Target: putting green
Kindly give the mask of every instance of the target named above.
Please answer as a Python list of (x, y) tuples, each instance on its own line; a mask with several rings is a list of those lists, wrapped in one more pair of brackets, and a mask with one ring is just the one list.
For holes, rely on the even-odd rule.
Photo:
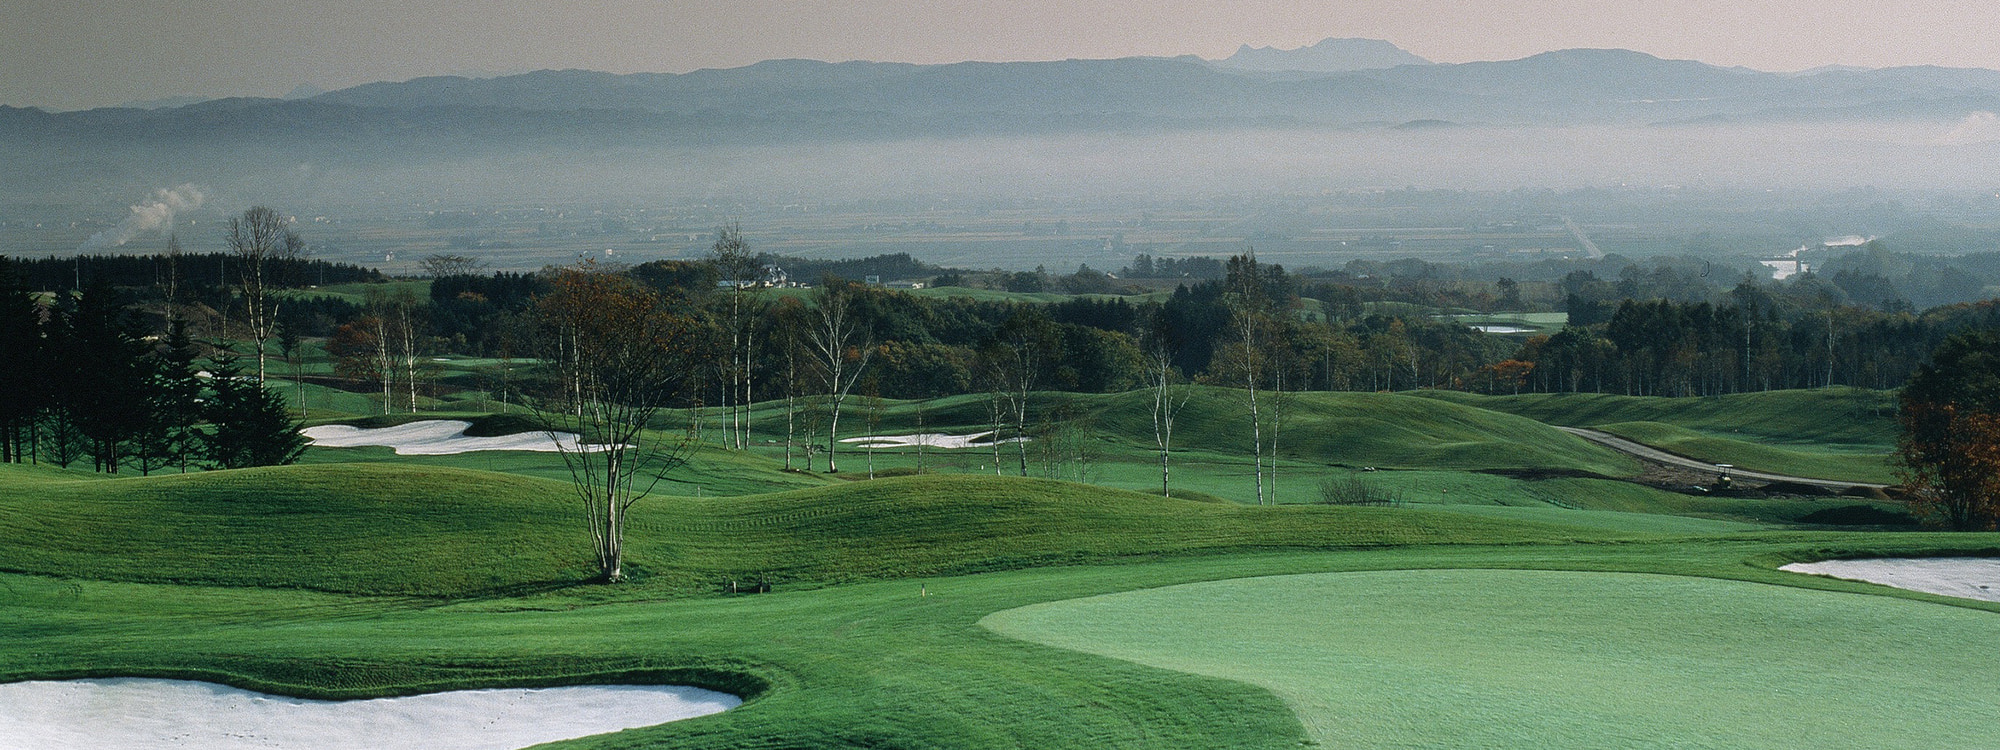
[(1990, 746), (2000, 703), (1999, 615), (1914, 601), (1710, 579), (1638, 574), (1500, 570), (1423, 570), (1299, 575), (1198, 583), (1034, 605), (995, 613), (981, 623), (1003, 635), (1183, 672), (1240, 680), (1271, 690), (1291, 705), (1315, 740), (1326, 747), (1586, 748), (1615, 747), (1726, 748), (1854, 747), (1917, 748)]

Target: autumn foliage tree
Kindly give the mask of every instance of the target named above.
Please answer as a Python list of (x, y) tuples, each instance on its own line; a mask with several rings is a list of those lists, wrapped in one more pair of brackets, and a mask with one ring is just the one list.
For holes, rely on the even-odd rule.
[(551, 273), (551, 293), (538, 299), (532, 313), (541, 331), (543, 361), (549, 365), (547, 386), (533, 403), (551, 429), (583, 435), (588, 444), (563, 453), (596, 544), (601, 574), (610, 581), (622, 579), (622, 535), (625, 510), (644, 495), (673, 462), (660, 463), (670, 452), (647, 429), (654, 415), (674, 394), (683, 379), (689, 320), (670, 312), (659, 295), (615, 274), (586, 266)]
[(1954, 530), (1994, 530), (2000, 522), (2000, 328), (1953, 335), (1937, 348), (1930, 363), (1922, 366), (1902, 392), (1899, 419), (1903, 429), (1897, 452), (1899, 473), (1909, 492), (1908, 501), (1914, 513), (1927, 520)]
[(593, 542), (599, 577), (612, 583), (625, 579), (622, 543), (628, 508), (648, 494), (665, 473), (680, 464), (685, 443), (664, 436), (670, 433), (648, 429), (656, 414), (675, 396), (690, 365), (693, 321), (660, 294), (623, 275), (588, 264), (548, 271), (549, 293), (537, 299), (531, 312), (545, 370), (530, 404), (548, 432), (567, 432), (583, 436), (579, 444), (561, 451)]

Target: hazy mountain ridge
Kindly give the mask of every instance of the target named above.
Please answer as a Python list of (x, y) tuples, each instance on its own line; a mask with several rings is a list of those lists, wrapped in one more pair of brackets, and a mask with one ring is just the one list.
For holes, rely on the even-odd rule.
[(1564, 50), (1511, 61), (1401, 66), (1283, 80), (1232, 71), (1181, 57), (933, 65), (775, 60), (738, 68), (675, 74), (614, 74), (581, 70), (543, 71), (495, 78), (431, 77), (396, 83), (372, 83), (300, 100), (230, 98), (159, 110), (116, 108), (36, 115), (0, 109), (0, 134), (33, 137), (59, 130), (72, 136), (251, 135), (282, 137), (341, 134), (373, 136), (421, 127), (474, 132), (534, 131), (543, 134), (625, 127), (639, 131), (730, 132), (730, 122), (798, 123), (790, 137), (819, 138), (813, 120), (879, 121), (887, 138), (1020, 128), (1033, 132), (1062, 121), (1111, 126), (1167, 123), (1286, 122), (1329, 127), (1349, 127), (1424, 119), (1507, 125), (1523, 124), (1692, 122), (1794, 116), (1813, 122), (1835, 117), (1954, 117), (1947, 109), (2000, 92), (2000, 71), (1916, 67), (1789, 76), (1656, 57), (1627, 50)]
[(376, 189), (388, 179), (421, 190), (477, 184), (490, 196), (523, 189), (601, 193), (622, 190), (818, 190), (1045, 189), (1185, 190), (1212, 185), (1561, 185), (1718, 180), (1739, 184), (1989, 184), (1989, 153), (2000, 148), (2000, 71), (1916, 67), (1779, 74), (1660, 58), (1626, 50), (1566, 50), (1512, 61), (1419, 65), (1327, 74), (1234, 70), (1192, 57), (932, 65), (784, 60), (682, 74), (615, 74), (581, 70), (541, 71), (492, 78), (436, 77), (359, 86), (303, 99), (230, 98), (167, 109), (108, 108), (60, 113), (0, 106), (0, 199), (39, 203), (53, 194), (140, 193), (189, 180), (273, 196)]
[(1278, 72), (1289, 71), (1332, 73), (1391, 68), (1402, 65), (1430, 65), (1431, 61), (1382, 40), (1347, 38), (1329, 38), (1309, 46), (1289, 50), (1243, 45), (1231, 56), (1214, 62), (1218, 66), (1236, 69)]

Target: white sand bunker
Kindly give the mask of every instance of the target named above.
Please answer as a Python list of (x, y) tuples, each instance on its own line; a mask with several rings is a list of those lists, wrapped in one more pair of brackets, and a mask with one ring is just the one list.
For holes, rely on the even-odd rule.
[(386, 428), (360, 428), (347, 425), (327, 425), (305, 428), (302, 432), (316, 447), (347, 447), (390, 446), (399, 455), (443, 455), (489, 450), (515, 450), (548, 452), (601, 450), (601, 446), (580, 444), (578, 434), (563, 432), (527, 432), (501, 436), (474, 437), (463, 434), (471, 423), (458, 420), (424, 420)]
[[(860, 437), (841, 439), (841, 443), (851, 443), (864, 448), (891, 448), (923, 446), (936, 448), (955, 449), (974, 447), (992, 447), (995, 430), (967, 435), (952, 435), (940, 433), (920, 433), (907, 435)], [(1009, 443), (1028, 442), (1027, 438), (1017, 437), (1000, 440), (1002, 444)]]
[(1838, 560), (1783, 565), (1780, 569), (1785, 571), (1867, 582), (1915, 591), (1971, 599), (2000, 602), (2000, 558), (1894, 558)]
[(192, 747), (213, 750), (260, 748), (312, 748), (316, 750), (504, 750), (719, 713), (742, 703), (736, 696), (691, 687), (620, 685), (458, 691), (397, 698), (348, 701), (319, 701), (267, 695), (205, 682), (128, 678), (0, 684), (0, 747), (46, 750), (145, 750)]

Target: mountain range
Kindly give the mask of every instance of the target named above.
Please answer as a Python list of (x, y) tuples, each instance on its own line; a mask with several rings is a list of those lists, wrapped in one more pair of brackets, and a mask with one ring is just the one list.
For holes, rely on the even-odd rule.
[(1432, 62), (1383, 40), (1344, 38), (1329, 38), (1310, 46), (1289, 50), (1243, 45), (1230, 57), (1216, 61), (1217, 66), (1246, 70), (1334, 73), (1391, 68), (1403, 65), (1428, 65)]
[[(59, 113), (0, 106), (0, 139), (105, 137), (172, 140), (222, 138), (482, 136), (516, 133), (759, 139), (931, 136), (1125, 127), (1209, 128), (1250, 124), (1348, 128), (1431, 121), (1489, 125), (1658, 124), (1725, 121), (1956, 119), (1978, 111), (2000, 110), (2000, 71), (1920, 67), (1779, 74), (1665, 59), (1626, 50), (1565, 50), (1502, 62), (1432, 64), (1384, 43), (1333, 40), (1291, 52), (1248, 48), (1215, 63), (1185, 57), (927, 65), (783, 60), (679, 74), (614, 74), (579, 70), (543, 71), (494, 78), (434, 77), (363, 85), (299, 99), (225, 99), (157, 109), (111, 108)], [(1313, 68), (1399, 62), (1413, 63), (1316, 73)]]
[[(190, 180), (253, 184), (262, 192), (321, 182), (332, 169), (363, 185), (418, 179), (446, 180), (438, 164), (508, 163), (516, 175), (550, 175), (547, 164), (597, 163), (606, 174), (644, 172), (632, 158), (673, 152), (675, 185), (704, 178), (703, 160), (729, 149), (725, 168), (776, 176), (806, 167), (826, 170), (822, 183), (899, 157), (974, 184), (986, 143), (1120, 143), (1162, 180), (1205, 182), (1213, 167), (1186, 167), (1196, 155), (1240, 172), (1248, 182), (1275, 164), (1303, 182), (1341, 170), (1369, 183), (1430, 179), (1454, 184), (1706, 179), (1872, 182), (1893, 171), (1897, 182), (1928, 184), (1947, 171), (1959, 182), (1989, 181), (1977, 157), (1918, 149), (2000, 141), (2000, 70), (1915, 67), (1771, 73), (1613, 49), (1574, 49), (1497, 62), (1431, 63), (1382, 41), (1330, 40), (1297, 50), (1243, 49), (1220, 61), (1191, 57), (935, 64), (779, 60), (678, 74), (547, 70), (495, 77), (437, 76), (277, 98), (232, 98), (148, 109), (129, 107), (60, 112), (0, 106), (0, 200), (38, 202), (58, 193), (132, 191)], [(1096, 179), (1076, 154), (1048, 150), (1048, 163), (1079, 179)], [(947, 157), (890, 145), (917, 141), (970, 148)], [(1278, 143), (1237, 136), (1248, 133), (1312, 134), (1307, 141)], [(1552, 128), (1595, 133), (1588, 142), (1550, 135)], [(1856, 150), (1853, 131), (1872, 128), (1875, 132), (1867, 150)], [(1709, 161), (1689, 163), (1696, 137)], [(1023, 179), (1051, 172), (1015, 163)], [(864, 158), (849, 145), (887, 148)], [(1761, 141), (1728, 140), (1755, 129)], [(773, 153), (798, 157), (776, 168)]]

